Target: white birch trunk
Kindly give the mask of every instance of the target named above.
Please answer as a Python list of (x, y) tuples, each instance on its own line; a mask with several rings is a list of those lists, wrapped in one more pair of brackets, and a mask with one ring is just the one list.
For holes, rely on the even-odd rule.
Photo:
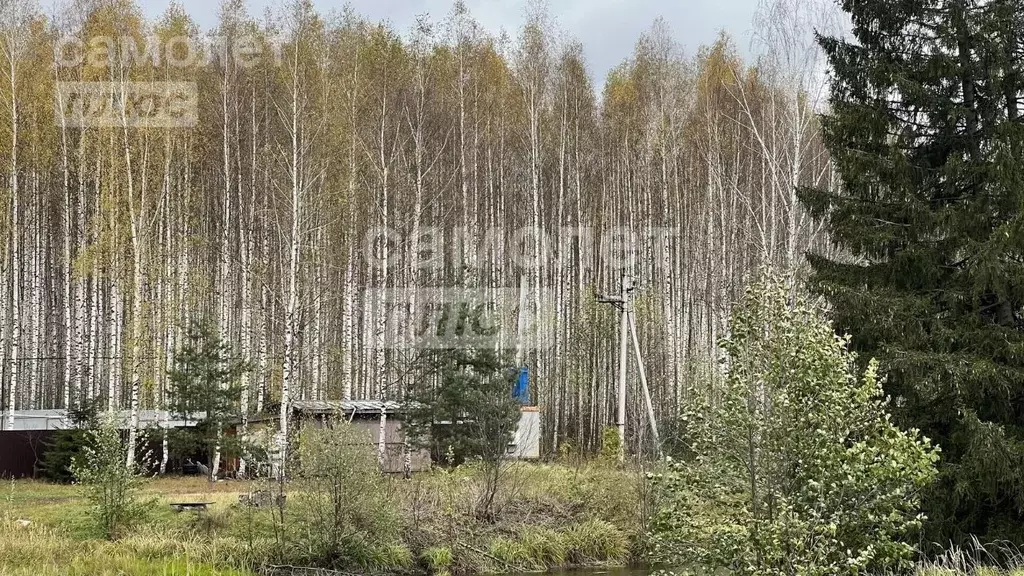
[(38, 409), (38, 402), (40, 370), (40, 333), (44, 329), (42, 316), (40, 278), (41, 256), (44, 251), (40, 234), (43, 225), (39, 203), (38, 179), (37, 174), (33, 169), (30, 188), (31, 196), (32, 223), (33, 227), (30, 260), (31, 272), (29, 286), (30, 297), (29, 312), (29, 335), (28, 394), (26, 408), (31, 409)]
[(139, 418), (141, 379), (141, 357), (143, 278), (144, 257), (143, 250), (144, 241), (143, 234), (144, 221), (147, 216), (145, 212), (145, 182), (142, 183), (140, 200), (135, 199), (134, 177), (132, 171), (132, 155), (130, 151), (126, 119), (123, 107), (121, 112), (127, 191), (131, 222), (129, 227), (132, 247), (132, 298), (131, 321), (131, 355), (129, 432), (126, 465), (131, 466), (135, 460)]
[(352, 400), (353, 381), (355, 376), (353, 369), (353, 353), (354, 343), (353, 334), (355, 285), (354, 278), (354, 250), (350, 241), (346, 266), (344, 289), (344, 300), (342, 314), (342, 339), (341, 343), (342, 365), (342, 400)]
[(8, 414), (7, 430), (13, 429), (19, 380), (19, 359), (21, 332), (21, 294), (20, 290), (21, 274), (20, 234), (21, 228), (19, 186), (18, 172), (19, 110), (17, 99), (17, 61), (18, 55), (9, 38), (7, 49), (9, 86), (11, 99), (10, 106), (11, 153), (8, 173), (11, 195), (11, 236), (10, 255), (11, 261), (10, 272), (12, 285), (11, 292), (11, 317), (12, 323), (8, 361), (9, 371), (9, 380), (7, 404)]
[(300, 244), (302, 240), (303, 215), (302, 210), (302, 185), (300, 167), (299, 101), (298, 50), (295, 50), (293, 74), (291, 90), (291, 106), (290, 129), (291, 156), (289, 168), (290, 176), (290, 227), (285, 302), (284, 351), (278, 437), (278, 476), (282, 477), (284, 463), (286, 458), (291, 389), (294, 383), (296, 365), (295, 361), (296, 345), (295, 340), (298, 327), (297, 309), (298, 303), (298, 277), (300, 269)]
[[(72, 322), (72, 287), (73, 283), (72, 254), (73, 212), (70, 185), (68, 140), (65, 120), (62, 114), (60, 120), (61, 162), (63, 213), (63, 244), (62, 265), (64, 273), (63, 282), (63, 357), (63, 370), (62, 407), (66, 410), (70, 409), (72, 400), (72, 388), (74, 379), (72, 369), (78, 349), (73, 344), (77, 341)], [(63, 110), (62, 90), (56, 90), (59, 108)]]

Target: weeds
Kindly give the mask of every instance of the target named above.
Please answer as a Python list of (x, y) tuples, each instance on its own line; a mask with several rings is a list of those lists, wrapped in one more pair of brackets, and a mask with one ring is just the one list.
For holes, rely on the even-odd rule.
[(608, 522), (600, 520), (590, 520), (571, 527), (563, 534), (563, 540), (566, 546), (569, 563), (576, 565), (584, 565), (592, 563), (621, 563), (629, 560), (629, 540), (616, 526)]
[[(386, 527), (369, 517), (382, 507), (335, 508), (352, 489), (352, 484), (302, 479), (298, 472), (287, 488), (289, 493), (285, 508), (240, 506), (238, 496), (258, 490), (280, 490), (261, 483), (224, 482), (211, 485), (200, 479), (151, 479), (141, 486), (140, 497), (161, 497), (147, 520), (112, 543), (94, 539), (95, 532), (87, 529), (88, 508), (78, 488), (27, 481), (16, 482), (1, 497), (0, 575), (47, 576), (66, 566), (69, 573), (105, 574), (98, 558), (110, 556), (110, 573), (149, 574), (159, 566), (168, 566), (166, 576), (193, 574), (201, 576), (237, 575), (275, 565), (328, 566), (361, 573), (427, 572), (442, 576), (629, 563), (631, 542), (640, 533), (634, 487), (638, 476), (625, 469), (605, 469), (593, 464), (574, 462), (574, 466), (521, 464), (489, 516), (479, 514), (478, 497), (485, 488), (478, 465), (452, 467), (421, 474), (407, 482), (371, 475), (376, 487), (367, 485), (360, 492), (386, 495)], [(201, 500), (214, 502), (206, 513), (172, 513), (167, 501)], [(338, 547), (326, 558), (323, 545), (310, 533), (324, 527), (338, 527)], [(21, 517), (33, 521), (27, 530), (14, 523)], [(303, 519), (307, 510), (320, 519), (311, 523)], [(321, 496), (314, 498), (308, 492), (314, 484)], [(24, 567), (50, 565), (37, 573)], [(327, 461), (324, 473), (336, 463)]]
[(976, 537), (964, 546), (951, 546), (929, 560), (919, 563), (915, 576), (1024, 576), (1024, 553), (1019, 546), (1011, 542), (999, 542), (983, 544)]
[(454, 562), (454, 556), (451, 548), (445, 546), (429, 547), (421, 553), (420, 558), (423, 564), (430, 573), (437, 575), (450, 573), (449, 572)]
[(519, 540), (498, 537), (491, 542), (489, 553), (495, 558), (506, 565), (506, 567), (521, 570), (536, 570), (544, 568), (528, 552), (524, 545)]

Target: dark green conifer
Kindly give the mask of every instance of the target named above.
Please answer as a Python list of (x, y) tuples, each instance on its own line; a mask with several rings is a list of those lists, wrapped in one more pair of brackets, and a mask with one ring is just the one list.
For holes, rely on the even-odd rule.
[(878, 358), (900, 423), (918, 428), (943, 448), (939, 480), (925, 496), (926, 541), (948, 544), (974, 534), (986, 539), (1007, 538), (1019, 543), (1024, 537), (1024, 219), (1024, 130), (1020, 116), (1022, 57), (1020, 42), (1024, 3), (1002, 0), (991, 2), (926, 0), (842, 0), (842, 6), (852, 19), (852, 38), (820, 37), (831, 67), (830, 111), (823, 118), (825, 137), (843, 186), (837, 194), (802, 189), (801, 198), (814, 215), (825, 218), (832, 238), (842, 250), (835, 259), (811, 255), (811, 287), (826, 296), (832, 306), (837, 330), (852, 335), (852, 345), (863, 361)]

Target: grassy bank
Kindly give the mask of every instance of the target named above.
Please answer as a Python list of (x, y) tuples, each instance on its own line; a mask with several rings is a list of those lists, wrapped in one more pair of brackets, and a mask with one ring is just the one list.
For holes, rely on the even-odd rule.
[[(555, 568), (623, 565), (643, 558), (645, 523), (652, 502), (640, 472), (592, 462), (573, 466), (546, 464), (518, 465), (505, 471), (496, 501), (485, 516), (479, 503), (486, 484), (480, 470), (471, 466), (414, 475), (413, 479), (386, 478), (402, 510), (396, 538), (382, 543), (355, 539), (346, 546), (343, 570), (364, 573), (456, 575), (550, 570)], [(0, 489), (0, 576), (253, 576), (275, 566), (313, 564), (299, 517), (286, 506), (284, 518), (274, 517), (272, 511), (239, 506), (238, 496), (262, 485), (246, 482), (224, 481), (212, 485), (198, 478), (161, 478), (147, 481), (144, 495), (153, 502), (148, 516), (124, 537), (112, 542), (96, 537), (80, 488), (33, 481), (7, 481)], [(987, 550), (979, 545), (970, 551), (956, 550), (918, 566), (916, 576), (1024, 576), (1024, 555), (1015, 550)], [(206, 513), (172, 512), (169, 502), (205, 501), (214, 503)], [(289, 501), (300, 496), (292, 490)]]
[[(487, 485), (481, 471), (471, 466), (416, 475), (412, 479), (386, 478), (400, 506), (398, 538), (385, 543), (362, 540), (347, 541), (343, 568), (358, 572), (466, 574), (538, 570), (572, 566), (620, 565), (640, 556), (647, 500), (639, 472), (594, 464), (575, 466), (521, 464), (503, 471), (500, 490), (485, 514), (481, 501)], [(302, 520), (286, 506), (284, 516), (267, 509), (240, 507), (237, 496), (259, 486), (246, 482), (223, 481), (212, 485), (196, 478), (166, 478), (147, 481), (144, 495), (152, 501), (151, 513), (128, 534), (112, 543), (98, 538), (90, 524), (87, 506), (77, 488), (31, 481), (11, 481), (0, 496), (0, 575), (100, 574), (229, 575), (252, 573), (273, 565), (306, 564)], [(174, 513), (168, 504), (177, 501), (214, 501), (207, 513)]]
[(204, 519), (192, 514), (175, 514), (166, 503), (173, 501), (202, 499), (216, 502), (208, 518), (230, 518), (234, 513), (232, 502), (237, 503), (237, 483), (209, 485), (197, 479), (162, 479), (149, 482), (146, 495), (154, 501), (151, 511), (144, 523), (135, 527), (131, 534), (114, 542), (96, 538), (88, 517), (88, 508), (77, 487), (30, 481), (9, 481), (0, 500), (0, 574), (43, 576), (109, 574), (227, 576), (247, 573), (252, 563), (244, 543), (227, 531), (206, 531)]

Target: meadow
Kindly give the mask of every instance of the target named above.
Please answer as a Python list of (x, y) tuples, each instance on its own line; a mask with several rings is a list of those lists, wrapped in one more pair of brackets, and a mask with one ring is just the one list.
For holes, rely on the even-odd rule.
[[(314, 571), (320, 574), (502, 574), (641, 565), (645, 557), (647, 518), (656, 502), (642, 469), (617, 467), (602, 460), (567, 464), (518, 464), (503, 471), (503, 486), (491, 517), (480, 517), (477, 502), (484, 484), (481, 470), (471, 465), (417, 474), (410, 479), (385, 477), (401, 512), (398, 538), (387, 542), (358, 541), (348, 551), (346, 565)], [(302, 560), (304, 543), (314, 540), (296, 512), (279, 517), (281, 509), (242, 507), (238, 496), (267, 487), (263, 482), (225, 480), (212, 483), (197, 477), (165, 477), (146, 480), (142, 495), (150, 504), (147, 516), (121, 538), (110, 541), (96, 535), (81, 487), (30, 480), (7, 480), (0, 491), (0, 576), (244, 576), (311, 573)], [(955, 549), (917, 565), (915, 576), (1024, 576), (1024, 556), (1013, 544), (1005, 543), (996, 548), (990, 545)], [(171, 502), (213, 502), (205, 512), (174, 512)]]
[[(369, 539), (353, 542), (346, 550), (344, 569), (362, 573), (412, 573), (455, 574), (523, 572), (587, 566), (621, 566), (642, 558), (645, 508), (649, 498), (639, 470), (593, 465), (518, 464), (503, 471), (503, 488), (486, 518), (480, 516), (477, 502), (485, 480), (473, 465), (418, 474), (409, 479), (384, 477), (401, 513), (396, 538), (384, 543)], [(112, 542), (98, 536), (90, 521), (89, 507), (77, 486), (26, 480), (9, 481), (0, 498), (0, 575), (72, 575), (232, 575), (284, 570), (303, 563), (304, 544), (316, 540), (297, 513), (289, 512), (298, 494), (290, 493), (284, 507), (253, 508), (239, 504), (239, 495), (267, 487), (260, 482), (226, 481), (211, 483), (196, 477), (151, 478), (145, 484), (141, 497), (150, 503), (147, 515), (126, 534)], [(212, 502), (207, 511), (174, 512), (171, 502)]]

